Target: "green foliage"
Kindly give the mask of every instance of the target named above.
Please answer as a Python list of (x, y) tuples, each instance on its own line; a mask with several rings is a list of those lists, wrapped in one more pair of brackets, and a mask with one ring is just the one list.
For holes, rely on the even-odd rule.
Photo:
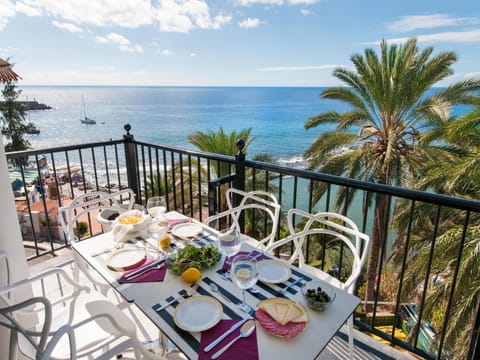
[[(28, 133), (30, 125), (25, 121), (26, 110), (23, 104), (17, 101), (17, 100), (21, 93), (21, 90), (17, 90), (16, 85), (11, 82), (6, 82), (2, 94), (4, 101), (0, 103), (0, 111), (1, 115), (0, 119), (1, 127), (1, 133), (6, 137), (7, 141), (5, 145), (5, 152), (27, 150), (30, 146), (30, 142), (23, 137)], [(26, 159), (16, 159), (16, 163), (17, 165), (26, 163)]]
[(88, 235), (89, 231), (89, 227), (87, 223), (85, 222), (78, 222), (76, 227), (76, 231), (77, 231), (79, 237), (83, 237), (87, 235)]
[[(456, 120), (451, 111), (454, 105), (465, 105), (479, 103), (480, 80), (472, 78), (458, 82), (438, 91), (427, 93), (442, 80), (453, 74), (452, 65), (458, 60), (455, 52), (445, 51), (434, 55), (432, 46), (420, 51), (414, 38), (401, 45), (387, 45), (386, 41), (381, 42), (379, 55), (372, 49), (366, 49), (363, 54), (354, 54), (351, 59), (355, 69), (337, 67), (332, 74), (347, 86), (328, 88), (322, 92), (322, 98), (340, 101), (349, 106), (345, 112), (329, 111), (310, 118), (304, 125), (307, 130), (326, 124), (336, 124), (334, 131), (321, 132), (304, 154), (312, 170), (368, 181), (410, 188), (414, 187), (414, 181), (424, 175), (428, 164), (435, 162), (437, 168), (439, 162), (451, 158), (453, 152), (445, 146), (441, 146), (446, 129)], [(367, 273), (367, 299), (373, 299), (380, 251), (387, 237), (385, 226), (389, 203), (385, 196), (377, 195), (374, 201), (375, 211)], [(342, 188), (337, 192), (336, 208), (340, 209), (342, 202), (345, 206), (354, 198), (345, 194), (348, 189)], [(326, 189), (319, 187), (313, 189), (315, 202), (319, 200)]]

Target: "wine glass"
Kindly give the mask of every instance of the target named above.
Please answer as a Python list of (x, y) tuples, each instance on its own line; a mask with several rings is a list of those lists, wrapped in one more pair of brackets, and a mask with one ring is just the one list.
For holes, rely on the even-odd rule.
[(164, 197), (162, 196), (156, 196), (149, 198), (147, 202), (147, 210), (149, 214), (152, 218), (155, 218), (165, 213), (166, 211), (166, 201)]
[(166, 245), (166, 240), (168, 229), (168, 221), (163, 215), (159, 215), (152, 220), (147, 226), (147, 230), (148, 234), (151, 238), (155, 240), (157, 247), (158, 254), (165, 250), (170, 245), (170, 241), (168, 241), (168, 246), (163, 246)]
[(234, 231), (230, 231), (226, 233), (219, 233), (218, 238), (218, 246), (221, 253), (225, 255), (227, 262), (229, 257), (230, 257), (238, 253), (240, 250), (242, 242), (242, 238), (240, 233), (235, 230)]
[(245, 298), (245, 290), (250, 288), (257, 282), (258, 276), (258, 272), (257, 263), (253, 256), (247, 255), (238, 255), (233, 258), (231, 267), (230, 271), (230, 275), (234, 284), (242, 290), (243, 299), (243, 303), (238, 306), (243, 312), (249, 313), (251, 307), (246, 303)]

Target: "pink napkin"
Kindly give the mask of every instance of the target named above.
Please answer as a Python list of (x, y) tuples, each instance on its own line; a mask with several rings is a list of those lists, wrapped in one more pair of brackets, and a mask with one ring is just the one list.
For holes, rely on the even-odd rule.
[[(210, 360), (212, 355), (235, 338), (239, 336), (241, 329), (237, 329), (223, 340), (211, 350), (207, 353), (202, 350), (214, 340), (225, 332), (235, 323), (239, 321), (238, 319), (235, 320), (231, 319), (227, 320), (226, 319), (220, 321), (217, 325), (212, 328), (201, 333), (200, 350), (198, 360)], [(249, 337), (238, 340), (225, 352), (217, 359), (242, 360), (246, 359), (251, 360), (259, 360), (256, 328)]]
[[(261, 254), (261, 252), (255, 250), (251, 252), (243, 251), (241, 251), (234, 255), (229, 257), (226, 257), (222, 267), (223, 271), (227, 271), (230, 269), (231, 261), (232, 261), (234, 257), (241, 255), (250, 255), (253, 257), (258, 256), (256, 255)], [(263, 259), (263, 254), (256, 258), (257, 261), (259, 261)]]
[(188, 218), (182, 218), (180, 219), (170, 219), (166, 220), (168, 221), (169, 232), (175, 225), (182, 223), (188, 223), (192, 222), (192, 219)]
[[(161, 267), (157, 270), (155, 267), (151, 269), (145, 273), (139, 276), (129, 280), (126, 279), (125, 276), (132, 272), (136, 270), (136, 269), (129, 270), (124, 272), (119, 280), (119, 283), (127, 283), (146, 282), (150, 282), (163, 281), (164, 280), (167, 268), (167, 264), (163, 263)], [(145, 266), (149, 264), (155, 260), (149, 259), (144, 262), (141, 266)]]

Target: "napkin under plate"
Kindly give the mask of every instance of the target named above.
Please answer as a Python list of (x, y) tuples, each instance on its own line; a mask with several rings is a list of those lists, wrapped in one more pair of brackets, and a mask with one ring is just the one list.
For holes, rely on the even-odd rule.
[[(202, 350), (209, 344), (228, 330), (233, 325), (239, 321), (238, 319), (225, 319), (220, 321), (217, 325), (212, 328), (202, 332), (201, 335), (200, 348), (198, 360), (210, 360), (212, 355), (240, 334), (240, 329), (235, 330), (232, 334), (230, 334), (212, 349), (207, 353)], [(249, 337), (238, 340), (225, 352), (217, 359), (242, 360), (246, 359), (251, 360), (259, 360), (256, 328)]]
[[(136, 270), (136, 269), (131, 270), (124, 272), (119, 280), (118, 280), (120, 284), (126, 283), (149, 282), (163, 281), (168, 267), (166, 263), (163, 263), (161, 267), (157, 269), (155, 266), (151, 269), (143, 274), (140, 275), (129, 280), (126, 279), (126, 276), (130, 273)], [(145, 262), (142, 266), (146, 266), (155, 260), (150, 259)]]

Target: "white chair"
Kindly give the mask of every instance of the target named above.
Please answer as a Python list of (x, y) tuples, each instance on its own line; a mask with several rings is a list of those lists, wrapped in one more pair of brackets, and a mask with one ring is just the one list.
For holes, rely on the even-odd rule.
[[(75, 359), (79, 357), (87, 357), (97, 359), (109, 359), (128, 350), (133, 350), (136, 359), (160, 359), (146, 350), (137, 338), (135, 324), (112, 303), (97, 292), (90, 292), (88, 288), (73, 281), (63, 269), (55, 268), (5, 287), (0, 288), (0, 325), (10, 329), (9, 359), (17, 359), (19, 353), (31, 359)], [(38, 288), (42, 289), (42, 295), (34, 296)], [(53, 289), (52, 284), (60, 284), (60, 289)]]
[[(280, 215), (280, 206), (276, 197), (271, 193), (259, 190), (249, 192), (245, 192), (234, 188), (229, 188), (226, 192), (226, 198), (228, 209), (205, 219), (204, 224), (208, 226), (223, 221), (229, 225), (229, 231), (241, 231), (239, 220), (243, 213), (243, 215), (251, 227), (245, 231), (249, 236), (247, 240), (253, 245), (262, 249), (273, 242), (278, 227)], [(263, 230), (259, 231), (258, 226), (266, 229), (266, 236), (259, 238)], [(234, 207), (234, 197), (240, 197), (239, 205)], [(255, 220), (259, 220), (260, 224), (255, 224)], [(258, 241), (250, 241), (253, 237)]]
[[(313, 214), (297, 209), (292, 209), (287, 213), (288, 225), (290, 232), (290, 236), (273, 243), (264, 250), (272, 254), (274, 250), (286, 245), (291, 246), (291, 251), (287, 260), (290, 263), (298, 261), (298, 267), (302, 270), (310, 274), (352, 294), (354, 293), (356, 283), (367, 257), (370, 240), (369, 236), (359, 231), (357, 225), (349, 218), (336, 213), (324, 212)], [(346, 247), (353, 258), (351, 273), (344, 282), (317, 268), (306, 263), (303, 251), (306, 240), (311, 241), (325, 241), (327, 247), (330, 243), (339, 242)], [(353, 315), (348, 318), (349, 347), (350, 359), (353, 360), (354, 348)], [(302, 229), (296, 230), (295, 222), (303, 225)], [(344, 258), (348, 257), (345, 253)]]
[[(85, 220), (90, 224), (92, 220), (92, 212), (95, 216), (101, 211), (105, 209), (117, 209), (122, 212), (126, 210), (131, 210), (134, 205), (135, 195), (132, 189), (126, 189), (111, 193), (101, 191), (91, 192), (80, 195), (74, 198), (69, 205), (65, 206), (59, 208), (59, 216), (61, 225), (67, 239), (68, 243), (70, 243), (77, 240), (74, 231), (74, 226), (81, 220)], [(130, 200), (125, 203), (122, 202), (126, 199)]]
[[(80, 220), (87, 221), (90, 225), (92, 221), (96, 221), (96, 217), (100, 211), (107, 209), (115, 209), (121, 212), (133, 209), (135, 196), (131, 189), (125, 189), (117, 192), (111, 193), (99, 191), (86, 193), (74, 198), (70, 204), (59, 209), (59, 218), (68, 243), (78, 240), (74, 231), (74, 227)], [(74, 253), (75, 257), (74, 274), (74, 280), (79, 281), (79, 271), (82, 271), (95, 287), (105, 295), (112, 289), (95, 271), (91, 271), (85, 261), (79, 257)], [(126, 199), (130, 200), (126, 204), (122, 203)]]

